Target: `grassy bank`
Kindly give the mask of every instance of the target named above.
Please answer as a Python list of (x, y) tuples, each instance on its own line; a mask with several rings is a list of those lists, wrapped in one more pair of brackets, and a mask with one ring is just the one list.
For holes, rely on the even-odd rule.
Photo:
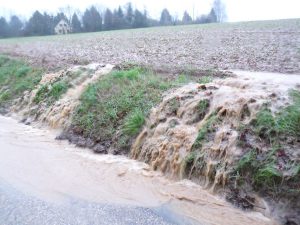
[(0, 56), (0, 108), (8, 107), (12, 104), (15, 99), (22, 97), (24, 92), (33, 90), (38, 83), (41, 79), (42, 74), (42, 70), (30, 67), (28, 64), (22, 61), (9, 58), (5, 56)]
[(162, 98), (162, 93), (171, 88), (182, 83), (190, 81), (184, 76), (179, 76), (178, 80), (170, 81), (150, 71), (139, 68), (132, 69), (123, 71), (115, 71), (102, 78), (96, 83), (89, 85), (81, 97), (81, 102), (73, 117), (72, 127), (76, 134), (80, 135), (86, 138), (92, 139), (98, 143), (105, 143), (106, 145), (113, 145), (116, 151), (128, 152), (130, 147), (132, 138), (138, 134), (144, 124), (147, 117), (152, 107), (159, 103)]

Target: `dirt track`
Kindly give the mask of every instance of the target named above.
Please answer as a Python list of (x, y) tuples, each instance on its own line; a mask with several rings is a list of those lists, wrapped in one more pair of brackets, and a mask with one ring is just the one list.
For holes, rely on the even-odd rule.
[(73, 64), (84, 64), (90, 62), (97, 62), (117, 64), (128, 62), (151, 66), (157, 69), (176, 71), (181, 70), (208, 69), (238, 69), (254, 71), (264, 71), (300, 74), (300, 19), (288, 20), (238, 23), (199, 25), (168, 27), (163, 27), (143, 29), (81, 34), (62, 36), (38, 37), (0, 40), (0, 53), (4, 53), (27, 58), (30, 62), (52, 69), (59, 67), (63, 67)]

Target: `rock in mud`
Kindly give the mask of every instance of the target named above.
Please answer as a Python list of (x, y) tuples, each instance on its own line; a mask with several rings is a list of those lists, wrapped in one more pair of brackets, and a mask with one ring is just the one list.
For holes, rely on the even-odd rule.
[(105, 146), (106, 145), (100, 144), (99, 143), (97, 144), (91, 149), (96, 153), (106, 154), (107, 152), (107, 150)]

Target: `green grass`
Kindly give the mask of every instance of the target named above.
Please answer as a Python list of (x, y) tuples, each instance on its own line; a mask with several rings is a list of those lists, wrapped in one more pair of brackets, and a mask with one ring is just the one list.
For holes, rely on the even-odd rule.
[(268, 109), (265, 107), (257, 114), (256, 119), (252, 124), (253, 125), (253, 129), (257, 135), (266, 140), (270, 142), (276, 142), (279, 136), (291, 136), (296, 138), (300, 138), (300, 92), (295, 90), (291, 90), (289, 94), (292, 101), (290, 105), (280, 110), (278, 113), (274, 114)]
[(49, 104), (51, 104), (58, 100), (68, 89), (69, 87), (68, 83), (64, 81), (57, 81), (52, 84), (48, 84), (41, 86), (37, 92), (35, 97), (34, 100), (35, 103), (38, 104), (41, 102), (46, 102)]
[(282, 133), (296, 137), (300, 138), (300, 92), (298, 91), (292, 90), (291, 92), (290, 90), (290, 95), (293, 101), (293, 104), (285, 108), (281, 111), (277, 117), (277, 128), (279, 133)]
[(0, 56), (0, 107), (6, 107), (11, 105), (14, 99), (22, 97), (25, 91), (30, 91), (34, 89), (41, 79), (42, 74), (42, 70), (33, 68), (27, 65), (25, 62), (17, 60), (4, 56)]
[(256, 186), (266, 186), (266, 185), (270, 187), (270, 186), (272, 187), (274, 185), (279, 184), (283, 177), (282, 173), (278, 171), (274, 164), (270, 163), (270, 164), (265, 165), (256, 172), (254, 176), (254, 181)]
[(240, 159), (237, 165), (237, 166), (236, 170), (240, 173), (247, 170), (251, 169), (251, 171), (253, 167), (255, 167), (257, 166), (253, 163), (256, 163), (256, 159), (257, 155), (255, 151), (253, 150), (251, 150)]
[(137, 135), (143, 125), (144, 125), (145, 121), (145, 117), (144, 113), (141, 110), (137, 109), (139, 110), (135, 111), (129, 115), (127, 117), (122, 130), (124, 134), (131, 135)]
[(208, 99), (204, 99), (200, 101), (199, 102), (197, 106), (197, 113), (198, 113), (204, 117), (208, 108), (209, 108), (210, 103)]
[(213, 81), (213, 78), (210, 76), (202, 76), (198, 81), (198, 83), (203, 84), (209, 83)]
[(277, 169), (276, 164), (276, 154), (279, 149), (277, 148), (273, 148), (265, 154), (257, 154), (256, 150), (251, 150), (247, 153), (239, 160), (237, 165), (235, 171), (238, 175), (238, 180), (240, 184), (244, 180), (248, 180), (254, 187), (257, 190), (261, 189), (266, 190), (271, 190), (283, 180), (283, 176), (282, 172)]
[(265, 108), (262, 109), (262, 110), (258, 112), (256, 116), (256, 120), (253, 123), (253, 129), (257, 136), (258, 136), (268, 141), (268, 142), (272, 142), (273, 139), (277, 137), (278, 133), (277, 124), (276, 126), (276, 121), (272, 113), (269, 109)]
[(209, 133), (214, 131), (214, 127), (220, 120), (216, 114), (217, 113), (212, 113), (209, 118), (208, 118), (206, 122), (198, 132), (198, 134), (196, 139), (193, 145), (192, 149), (195, 150), (201, 150), (203, 143), (206, 139), (208, 134)]
[[(298, 162), (286, 155), (285, 147), (287, 146), (286, 139), (299, 141), (300, 135), (300, 92), (292, 89), (289, 94), (291, 102), (290, 105), (281, 109), (276, 113), (272, 113), (268, 108), (264, 107), (257, 113), (256, 118), (251, 124), (250, 126), (243, 126), (243, 130), (246, 131), (265, 143), (265, 144), (270, 150), (261, 152), (256, 150), (250, 150), (239, 160), (235, 170), (238, 178), (250, 182), (256, 190), (268, 191), (269, 192), (278, 195), (278, 186), (287, 188), (288, 187), (297, 185), (295, 183), (299, 182), (299, 176), (300, 166)], [(248, 146), (243, 144), (240, 146)]]
[(111, 141), (117, 135), (116, 147), (123, 150), (129, 150), (130, 140), (137, 135), (140, 130), (145, 123), (145, 119), (148, 115), (152, 107), (156, 105), (161, 101), (163, 92), (177, 85), (175, 81), (172, 82), (164, 80), (162, 77), (140, 68), (132, 68), (134, 69), (119, 71), (114, 71), (98, 80), (97, 82), (88, 86), (80, 98), (81, 102), (76, 111), (73, 117), (73, 125), (81, 130), (83, 136), (88, 137), (100, 142)]

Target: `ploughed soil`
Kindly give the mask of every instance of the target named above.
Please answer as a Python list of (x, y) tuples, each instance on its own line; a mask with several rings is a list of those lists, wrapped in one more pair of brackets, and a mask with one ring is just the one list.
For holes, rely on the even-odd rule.
[(93, 33), (76, 34), (60, 36), (32, 37), (0, 40), (0, 52), (14, 56), (25, 58), (32, 63), (51, 70), (61, 68), (65, 68), (75, 64), (86, 64), (92, 62), (110, 63), (115, 65), (132, 62), (159, 70), (172, 72), (191, 71), (198, 69), (237, 69), (253, 71), (264, 71), (300, 74), (300, 19), (285, 20), (215, 24), (180, 26), (161, 27)]

